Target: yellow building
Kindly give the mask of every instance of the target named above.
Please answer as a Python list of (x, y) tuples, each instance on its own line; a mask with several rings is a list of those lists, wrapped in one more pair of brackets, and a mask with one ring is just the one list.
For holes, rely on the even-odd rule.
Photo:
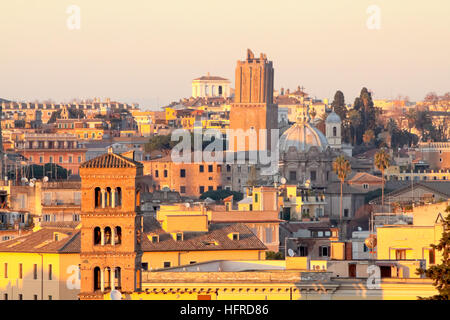
[(69, 227), (51, 227), (42, 229), (36, 228), (35, 232), (24, 236), (0, 243), (0, 292), (2, 300), (76, 300), (80, 289), (79, 266), (80, 262), (79, 247), (80, 230)]
[(443, 231), (443, 226), (442, 222), (446, 215), (445, 210), (448, 205), (446, 202), (435, 204), (430, 204), (414, 208), (413, 215), (413, 225), (386, 225), (377, 228), (377, 259), (394, 259), (398, 260), (421, 259), (426, 260), (426, 266), (442, 263), (442, 253), (433, 249), (429, 245), (438, 243), (442, 237)]
[[(367, 278), (336, 277), (335, 273), (326, 270), (316, 271), (311, 270), (309, 262), (306, 257), (287, 258), (287, 260), (275, 261), (238, 261), (234, 260), (222, 261), (213, 261), (142, 273), (142, 291), (129, 294), (122, 295), (122, 299), (127, 300), (367, 300), (388, 300), (403, 299), (416, 300), (418, 296), (428, 297), (437, 293), (430, 279), (410, 278), (382, 278), (379, 287), (373, 288), (368, 283)], [(109, 293), (103, 297), (110, 300)]]

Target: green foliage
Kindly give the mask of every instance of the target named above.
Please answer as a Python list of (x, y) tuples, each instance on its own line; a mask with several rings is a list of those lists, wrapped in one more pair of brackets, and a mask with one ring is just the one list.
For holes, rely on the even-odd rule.
[(429, 245), (435, 250), (442, 252), (442, 263), (440, 264), (433, 265), (426, 269), (419, 268), (415, 274), (424, 275), (429, 278), (433, 279), (433, 284), (438, 290), (439, 294), (427, 298), (419, 297), (420, 300), (449, 300), (450, 296), (450, 205), (445, 210), (448, 214), (444, 221), (444, 231), (441, 239), (437, 245), (433, 244)]
[[(84, 114), (83, 110), (74, 108), (68, 108), (69, 118), (70, 119), (81, 119), (85, 118), (85, 114)], [(55, 123), (58, 118), (59, 120), (62, 110), (62, 109), (57, 110), (59, 111), (54, 111), (51, 116), (48, 122), (48, 124)]]
[(210, 198), (217, 201), (222, 200), (232, 195), (233, 195), (234, 202), (235, 201), (239, 201), (243, 199), (243, 194), (239, 192), (227, 190), (210, 190), (212, 191), (208, 191), (201, 194), (200, 199), (204, 200), (202, 199)]
[(266, 260), (282, 260), (284, 259), (284, 255), (280, 252), (268, 251), (266, 251)]
[(175, 141), (171, 141), (171, 136), (169, 135), (155, 135), (149, 139), (149, 142), (144, 145), (144, 148), (145, 152), (160, 151), (165, 151), (170, 150), (179, 142)]
[(334, 100), (331, 105), (335, 113), (339, 115), (342, 121), (344, 121), (346, 119), (347, 115), (347, 107), (346, 109), (344, 94), (342, 93), (343, 92), (339, 90), (335, 93)]

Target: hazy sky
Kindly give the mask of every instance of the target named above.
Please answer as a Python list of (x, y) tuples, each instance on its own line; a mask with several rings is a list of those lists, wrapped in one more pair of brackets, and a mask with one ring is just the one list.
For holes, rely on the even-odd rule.
[[(281, 87), (293, 89), (302, 84), (308, 93), (319, 98), (332, 98), (336, 90), (343, 90), (347, 104), (352, 102), (363, 86), (373, 90), (375, 98), (395, 98), (398, 94), (407, 95), (413, 100), (422, 99), (429, 90), (442, 94), (450, 90), (450, 0), (291, 0), (268, 1), (264, 0), (166, 0), (162, 1), (144, 0), (9, 0), (0, 2), (0, 97), (15, 100), (51, 99), (58, 101), (66, 101), (72, 98), (108, 97), (125, 102), (139, 102), (143, 108), (165, 104), (191, 95), (191, 80), (207, 73), (227, 77), (234, 83), (235, 62), (245, 58), (247, 48), (251, 48), (257, 56), (263, 51), (274, 64), (276, 90)], [(70, 14), (65, 12), (71, 4), (81, 8), (81, 29), (71, 30), (66, 26)], [(380, 30), (371, 30), (365, 25), (370, 16), (366, 11), (370, 5), (377, 5), (381, 10)]]

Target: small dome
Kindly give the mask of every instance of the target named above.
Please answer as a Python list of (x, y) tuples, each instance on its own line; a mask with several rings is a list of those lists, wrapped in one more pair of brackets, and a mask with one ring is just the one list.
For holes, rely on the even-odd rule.
[(328, 115), (328, 117), (326, 119), (326, 123), (341, 123), (341, 119), (338, 114), (333, 111)]
[(327, 148), (328, 144), (327, 140), (324, 134), (319, 130), (309, 123), (297, 123), (284, 132), (280, 139), (279, 150), (282, 153), (288, 151), (291, 146), (295, 147), (299, 152), (308, 152), (310, 148), (314, 146), (318, 148), (319, 151), (323, 151)]

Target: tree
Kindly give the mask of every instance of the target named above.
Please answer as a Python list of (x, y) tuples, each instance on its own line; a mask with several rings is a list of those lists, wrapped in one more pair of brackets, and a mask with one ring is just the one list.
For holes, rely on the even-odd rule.
[(359, 127), (361, 123), (361, 116), (359, 112), (357, 110), (353, 109), (354, 110), (349, 111), (348, 115), (352, 131), (353, 135), (353, 144), (356, 145), (357, 143), (357, 133), (359, 129)]
[(315, 109), (313, 107), (309, 113), (312, 119), (313, 121), (315, 117), (316, 117), (317, 113)]
[(171, 141), (171, 136), (169, 135), (155, 135), (149, 139), (149, 142), (144, 145), (144, 148), (145, 152), (160, 151), (168, 151), (172, 149), (178, 142), (176, 141)]
[(340, 117), (343, 122), (346, 117), (347, 115), (347, 108), (345, 104), (345, 100), (344, 95), (342, 92), (343, 91), (337, 90), (335, 94), (334, 99), (331, 105), (335, 113), (337, 113)]
[(342, 222), (343, 202), (343, 185), (346, 178), (351, 171), (351, 167), (349, 161), (345, 159), (345, 157), (341, 155), (334, 160), (333, 165), (333, 170), (337, 175), (340, 181), (340, 217), (341, 231), (342, 229)]
[(433, 250), (437, 250), (442, 252), (442, 260), (441, 264), (433, 265), (426, 269), (419, 268), (416, 274), (420, 275), (424, 275), (429, 278), (433, 279), (433, 284), (438, 290), (439, 294), (427, 298), (419, 297), (420, 300), (450, 300), (450, 206), (447, 206), (445, 212), (448, 213), (447, 216), (443, 222), (443, 226), (444, 230), (442, 237), (437, 245), (433, 244), (430, 244)]
[(389, 167), (390, 163), (390, 157), (388, 153), (386, 151), (384, 148), (375, 154), (375, 164), (377, 168), (381, 171), (382, 179), (382, 208), (384, 205), (384, 182), (385, 184), (384, 173), (385, 169)]
[(267, 251), (266, 252), (266, 260), (284, 260), (283, 254), (281, 252)]
[(373, 130), (369, 129), (367, 130), (366, 131), (363, 136), (363, 140), (366, 145), (370, 144), (370, 142), (372, 142), (375, 138), (375, 136)]

